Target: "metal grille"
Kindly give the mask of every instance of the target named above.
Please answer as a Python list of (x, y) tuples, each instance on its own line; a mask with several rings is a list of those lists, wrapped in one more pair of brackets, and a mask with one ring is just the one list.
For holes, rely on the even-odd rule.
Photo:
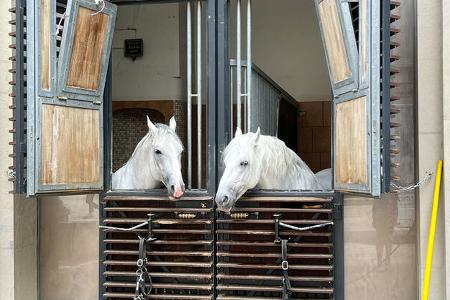
[[(235, 215), (230, 216), (220, 213), (217, 220), (217, 259), (218, 299), (226, 300), (249, 299), (281, 299), (282, 284), (281, 247), (279, 243), (275, 243), (274, 214), (281, 214), (281, 221), (290, 225), (301, 227), (317, 224), (322, 224), (332, 220), (333, 213), (331, 196), (306, 197), (285, 195), (278, 197), (269, 195), (258, 197), (247, 197), (239, 200)], [(289, 276), (292, 286), (292, 299), (333, 299), (334, 290), (333, 285), (333, 234), (332, 225), (304, 231), (298, 231), (287, 229), (280, 229), (280, 235), (282, 239), (289, 238), (288, 247)]]
[[(206, 196), (188, 196), (181, 201), (171, 202), (162, 196), (112, 194), (104, 197), (103, 225), (129, 228), (146, 221), (149, 213), (155, 214), (152, 231), (157, 240), (149, 243), (147, 248), (148, 268), (154, 284), (150, 299), (281, 299), (282, 277), (280, 244), (275, 242), (274, 214), (281, 214), (280, 219), (283, 223), (300, 227), (327, 223), (333, 220), (333, 194), (305, 196), (267, 194), (262, 196), (248, 196), (238, 201), (237, 209), (230, 215), (219, 213), (214, 217), (212, 197)], [(334, 267), (333, 224), (303, 231), (279, 229), (281, 239), (289, 238), (288, 247), (289, 276), (292, 286), (292, 299), (334, 299)], [(109, 299), (133, 299), (136, 283), (136, 263), (138, 256), (138, 234), (148, 235), (148, 227), (141, 227), (130, 232), (111, 230), (102, 235), (102, 297)], [(214, 223), (217, 227), (214, 237)]]
[[(104, 214), (103, 225), (129, 228), (148, 220), (147, 213), (155, 214), (153, 222), (153, 234), (158, 240), (148, 243), (147, 247), (148, 269), (153, 281), (153, 288), (150, 299), (212, 299), (213, 287), (213, 199), (208, 196), (184, 197), (182, 201), (174, 202), (167, 201), (167, 197), (151, 196), (116, 196), (112, 195), (104, 197)], [(138, 258), (138, 241), (137, 234), (147, 235), (148, 229), (144, 227), (129, 232), (109, 231), (103, 235), (103, 291), (103, 297), (109, 299), (133, 299), (136, 285), (136, 262)]]

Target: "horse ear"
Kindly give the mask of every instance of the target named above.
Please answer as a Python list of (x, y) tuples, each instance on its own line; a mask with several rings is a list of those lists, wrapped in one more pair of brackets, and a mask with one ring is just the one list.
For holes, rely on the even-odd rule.
[(176, 121), (174, 117), (175, 116), (172, 116), (169, 122), (169, 126), (174, 132), (176, 129)]
[(149, 128), (149, 131), (152, 132), (156, 131), (157, 130), (156, 126), (152, 123), (147, 114), (146, 118), (147, 116), (147, 124)]
[(235, 137), (237, 137), (241, 135), (242, 135), (242, 131), (240, 127), (238, 127), (236, 128)]
[(255, 145), (258, 143), (260, 136), (260, 127), (258, 127), (258, 128), (255, 134), (254, 133), (253, 141)]

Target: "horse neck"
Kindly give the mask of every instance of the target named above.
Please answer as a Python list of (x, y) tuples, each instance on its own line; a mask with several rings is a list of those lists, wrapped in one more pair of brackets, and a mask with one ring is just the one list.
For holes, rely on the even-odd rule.
[(152, 155), (148, 155), (148, 146), (151, 142), (151, 138), (148, 133), (146, 136), (144, 136), (138, 144), (129, 160), (126, 165), (127, 172), (129, 176), (136, 178), (141, 178), (146, 181), (150, 178), (155, 181), (158, 181), (156, 174), (153, 173), (154, 168), (150, 167), (154, 165), (154, 160)]
[(261, 146), (266, 149), (258, 152), (261, 154), (259, 158), (262, 164), (262, 170), (259, 184), (260, 188), (277, 188), (286, 189), (315, 188), (316, 184), (316, 180), (313, 173), (307, 165), (290, 149), (283, 143), (275, 138), (269, 137), (261, 136)]

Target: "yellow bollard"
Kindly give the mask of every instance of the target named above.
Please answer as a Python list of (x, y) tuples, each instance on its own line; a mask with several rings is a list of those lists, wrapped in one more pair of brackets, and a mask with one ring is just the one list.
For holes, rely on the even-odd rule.
[(438, 209), (439, 204), (440, 188), (441, 179), (442, 171), (442, 160), (439, 160), (437, 165), (435, 186), (434, 193), (431, 219), (430, 224), (428, 245), (427, 252), (425, 271), (423, 287), (422, 300), (428, 300), (429, 294), (430, 279), (432, 262), (434, 245), (434, 240), (436, 228)]

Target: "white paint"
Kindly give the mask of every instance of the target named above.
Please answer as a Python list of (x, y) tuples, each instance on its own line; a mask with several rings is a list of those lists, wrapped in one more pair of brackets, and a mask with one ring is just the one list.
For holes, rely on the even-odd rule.
[[(253, 62), (298, 101), (328, 101), (331, 97), (331, 89), (315, 8), (314, 1), (284, 0), (279, 1), (267, 0), (252, 1), (253, 7), (253, 35)], [(231, 56), (235, 59), (236, 48), (235, 25), (236, 11), (234, 6), (230, 9), (231, 15)], [(246, 33), (243, 29), (243, 48), (245, 45)], [(241, 13), (245, 16), (247, 10), (243, 5)], [(245, 17), (241, 23), (246, 24)]]
[[(171, 4), (156, 4), (119, 6), (113, 42), (112, 58), (113, 78), (113, 100), (183, 100), (183, 82), (180, 72), (179, 4), (173, 3)], [(138, 58), (134, 61), (130, 58), (124, 57), (124, 39), (143, 38), (144, 52), (143, 57)]]

